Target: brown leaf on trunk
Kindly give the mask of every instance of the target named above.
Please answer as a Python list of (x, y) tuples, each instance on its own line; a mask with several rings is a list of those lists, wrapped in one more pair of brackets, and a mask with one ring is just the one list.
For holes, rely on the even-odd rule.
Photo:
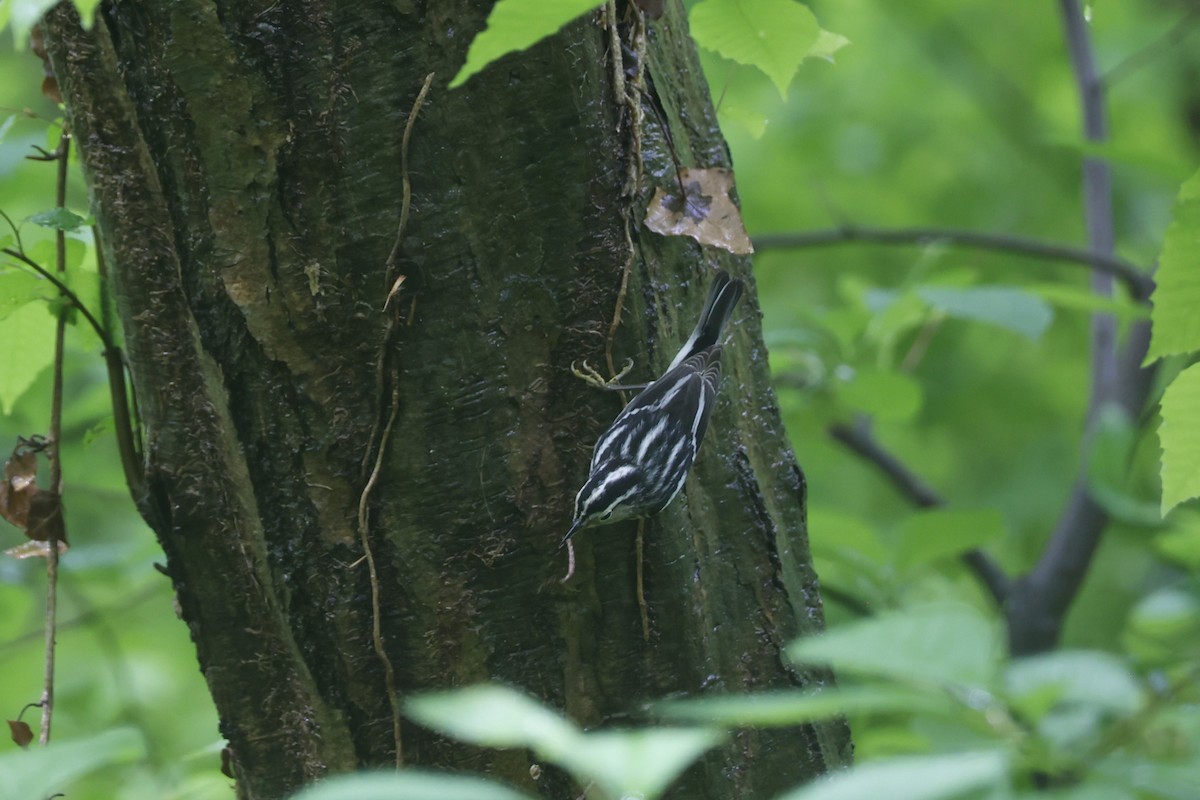
[(34, 739), (33, 732), (28, 724), (19, 720), (7, 720), (10, 730), (10, 734), (13, 742), (22, 748), (26, 748)]
[(28, 528), (28, 517), (32, 500), (38, 491), (36, 483), (37, 463), (37, 454), (19, 445), (5, 464), (3, 480), (0, 484), (0, 516), (15, 526), (24, 529)]
[(736, 254), (748, 254), (753, 252), (753, 247), (747, 234), (739, 212), (730, 195), (733, 185), (733, 172), (722, 168), (697, 169), (685, 168), (679, 173), (685, 196), (681, 197), (676, 183), (669, 192), (660, 187), (656, 191), (647, 210), (646, 227), (663, 235), (690, 236), (700, 243), (721, 248)]

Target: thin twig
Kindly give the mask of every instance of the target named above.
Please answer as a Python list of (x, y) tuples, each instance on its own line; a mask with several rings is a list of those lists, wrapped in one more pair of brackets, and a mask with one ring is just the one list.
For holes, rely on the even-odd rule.
[[(384, 645), (382, 630), (381, 590), (376, 564), (369, 540), (369, 500), (381, 474), (387, 447), (400, 409), (400, 391), (399, 372), (394, 366), (391, 370), (392, 391), (387, 413), (387, 421), (380, 436), (376, 438), (379, 428), (379, 415), (375, 419), (363, 464), (374, 450), (374, 465), (360, 496), (358, 512), (358, 524), (360, 539), (368, 567), (372, 601), (372, 641), (374, 649), (384, 669), (386, 689), (391, 707), (396, 769), (402, 768), (404, 762), (402, 740), (400, 699), (397, 691), (394, 667)], [(408, 155), (411, 134), (419, 113), (425, 102), (436, 73), (427, 75), (411, 109), (401, 140), (402, 203), (395, 241), (385, 264), (385, 299), (382, 307), (385, 312), (398, 284), (394, 271), (405, 236), (411, 205), (411, 190)], [(377, 397), (383, 400), (383, 377), (389, 360), (390, 346), (398, 326), (398, 312), (389, 316), (377, 362)], [(384, 413), (381, 405), (378, 413)]]
[(424, 104), (436, 73), (432, 72), (427, 75), (410, 111), (401, 139), (402, 206), (395, 241), (386, 263), (385, 279), (387, 289), (391, 289), (395, 278), (393, 274), (405, 234), (411, 206), (411, 186), (408, 156), (410, 138), (416, 120)]
[[(942, 497), (894, 455), (886, 450), (873, 436), (869, 426), (864, 420), (855, 425), (835, 424), (828, 429), (832, 437), (877, 467), (891, 482), (896, 489), (918, 507), (925, 509), (941, 507), (947, 505)], [(961, 559), (986, 589), (995, 602), (1003, 608), (1009, 594), (1011, 581), (1000, 566), (981, 550), (974, 548), (963, 553)]]
[(385, 684), (392, 710), (395, 752), (395, 762), (397, 769), (403, 766), (400, 702), (396, 688), (394, 668), (384, 646), (381, 627), (381, 593), (376, 565), (369, 539), (369, 500), (381, 474), (386, 449), (400, 406), (400, 388), (397, 371), (393, 371), (392, 378), (393, 386), (391, 408), (377, 451), (374, 467), (360, 496), (358, 511), (358, 524), (361, 543), (368, 567), (372, 602), (372, 640), (374, 649), (384, 668)]
[(84, 317), (100, 339), (106, 349), (113, 349), (114, 345), (111, 338), (99, 321), (76, 294), (59, 278), (19, 250), (7, 247), (0, 248), (0, 252), (13, 258), (24, 264), (54, 285), (59, 291)]
[[(49, 536), (47, 542), (47, 574), (43, 690), (39, 744), (49, 744), (53, 718), (57, 627), (57, 600), (59, 561), (58, 525), (48, 525)], [(56, 497), (57, 513), (62, 517), (63, 476), (61, 450), (65, 339), (68, 308), (59, 307), (56, 320), (52, 391), (48, 437), (48, 456), (50, 463), (50, 490)], [(57, 162), (55, 199), (57, 208), (65, 207), (70, 138), (70, 134), (64, 130), (54, 155)], [(65, 232), (59, 228), (55, 234), (56, 252), (56, 270), (61, 276), (67, 274)]]
[(1036, 259), (1083, 265), (1119, 278), (1126, 284), (1133, 298), (1140, 303), (1147, 303), (1155, 283), (1148, 273), (1132, 263), (1111, 254), (1062, 244), (1003, 234), (945, 228), (923, 227), (895, 229), (844, 225), (833, 229), (805, 232), (761, 235), (753, 239), (754, 251), (761, 252), (772, 249), (790, 249), (811, 248), (858, 242), (895, 245), (923, 245), (935, 242), (942, 242), (952, 245), (1024, 256)]

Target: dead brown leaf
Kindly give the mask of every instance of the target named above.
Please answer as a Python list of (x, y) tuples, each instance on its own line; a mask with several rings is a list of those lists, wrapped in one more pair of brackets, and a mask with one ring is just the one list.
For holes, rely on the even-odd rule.
[(645, 223), (648, 228), (663, 235), (690, 236), (700, 243), (721, 248), (735, 254), (751, 254), (753, 247), (747, 234), (739, 212), (730, 195), (733, 185), (733, 172), (722, 168), (695, 169), (685, 168), (679, 173), (685, 196), (680, 197), (679, 185), (672, 185), (670, 192), (658, 187), (650, 202)]
[(20, 747), (25, 748), (33, 741), (34, 737), (33, 733), (29, 725), (23, 721), (17, 720), (7, 720), (10, 730), (12, 741)]
[(0, 484), (0, 516), (15, 526), (24, 529), (28, 528), (28, 519), (31, 503), (38, 490), (36, 483), (37, 463), (37, 454), (19, 444), (5, 464), (3, 480)]
[(47, 542), (52, 541), (67, 542), (60, 495), (47, 490), (37, 490), (30, 503), (25, 534), (30, 540)]

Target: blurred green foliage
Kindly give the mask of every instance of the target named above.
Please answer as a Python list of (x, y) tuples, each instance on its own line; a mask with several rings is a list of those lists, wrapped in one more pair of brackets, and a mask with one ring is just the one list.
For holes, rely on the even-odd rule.
[[(931, 243), (918, 246), (848, 245), (762, 252), (754, 266), (780, 405), (809, 484), (810, 532), (831, 630), (827, 637), (793, 646), (792, 657), (832, 664), (843, 677), (841, 688), (821, 695), (720, 699), (650, 711), (706, 726), (683, 746), (649, 729), (574, 748), (571, 761), (546, 744), (446, 728), (435, 704), (413, 714), (424, 722), (477, 742), (535, 747), (585, 780), (607, 775), (612, 794), (628, 787), (619, 770), (595, 766), (632, 741), (644, 762), (667, 765), (666, 752), (696, 755), (728, 727), (795, 723), (844, 710), (851, 718), (861, 767), (788, 796), (793, 799), (887, 797), (1024, 796), (1064, 798), (1196, 798), (1200, 712), (1196, 690), (1200, 635), (1200, 512), (1187, 502), (1159, 519), (1157, 416), (1108, 420), (1085, 460), (1081, 439), (1088, 384), (1088, 314), (1097, 307), (1116, 313), (1124, 329), (1143, 312), (1123, 294), (1106, 301), (1090, 296), (1086, 269)], [(739, 195), (751, 235), (854, 226), (963, 228), (1081, 245), (1080, 158), (1100, 154), (1113, 164), (1117, 250), (1122, 257), (1149, 268), (1162, 250), (1176, 192), (1200, 162), (1200, 16), (1185, 2), (1093, 4), (1089, 29), (1108, 91), (1112, 140), (1099, 148), (1081, 141), (1079, 105), (1056, 4), (963, 3), (956, 0), (810, 2), (821, 27), (850, 39), (831, 62), (807, 59), (781, 99), (778, 76), (704, 52), (705, 65), (737, 170)], [(65, 789), (69, 798), (228, 798), (230, 782), (217, 772), (222, 739), (184, 625), (174, 617), (169, 582), (151, 567), (161, 554), (125, 492), (108, 419), (106, 380), (95, 337), (77, 324), (70, 329), (63, 458), (71, 550), (63, 561), (54, 757), (97, 768)], [(1013, 663), (1003, 655), (998, 613), (957, 557), (972, 546), (986, 549), (1014, 576), (1029, 568), (1043, 548), (1072, 486), (1083, 475), (1115, 516), (1067, 623), (1062, 651)], [(59, 111), (40, 95), (41, 64), (3, 42), (0, 61), (0, 208), (19, 223), (26, 250), (45, 253), (54, 232), (29, 218), (53, 208), (53, 167), (24, 159), (34, 145), (54, 149)], [(37, 285), (0, 269), (0, 445), (47, 429), (51, 316), (47, 305), (20, 303)], [(43, 564), (0, 557), (0, 672), (8, 718), (41, 695)], [(870, 413), (877, 438), (947, 500), (945, 510), (917, 510), (870, 465), (828, 437), (827, 429)], [(410, 796), (508, 797), (510, 792), (408, 776)], [(585, 735), (528, 699), (496, 718), (527, 715), (568, 739)], [(326, 797), (388, 796), (390, 777), (372, 784), (328, 785)], [(0, 747), (1, 787), (36, 756)], [(71, 232), (80, 274), (95, 273), (86, 228)], [(87, 218), (85, 187), (73, 171), (67, 209)], [(0, 522), (0, 546), (19, 544), (20, 533)], [(454, 698), (441, 698), (443, 715), (459, 715)], [(1184, 365), (1166, 361), (1167, 378)]]

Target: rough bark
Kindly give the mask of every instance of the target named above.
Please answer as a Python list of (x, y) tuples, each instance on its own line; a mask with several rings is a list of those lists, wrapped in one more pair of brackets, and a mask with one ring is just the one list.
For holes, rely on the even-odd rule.
[[(369, 535), (382, 595), (381, 630), (400, 694), (494, 679), (518, 685), (588, 726), (632, 722), (645, 699), (811, 684), (826, 676), (794, 669), (780, 653), (785, 642), (821, 628), (822, 612), (804, 530), (804, 479), (786, 440), (771, 388), (753, 290), (736, 313), (720, 406), (684, 497), (646, 527), (644, 568), (651, 634), (644, 642), (635, 587), (635, 524), (586, 531), (578, 537), (579, 574), (565, 587), (559, 543), (596, 437), (619, 410), (618, 397), (589, 388), (569, 373), (575, 358), (600, 363), (627, 256), (622, 212), (633, 213), (634, 265), (614, 353), (636, 359), (636, 376), (651, 379), (687, 335), (715, 264), (748, 278), (748, 263), (637, 228), (638, 206), (674, 174), (657, 116), (646, 110), (646, 175), (634, 205), (622, 197), (631, 150), (629, 120), (614, 92), (607, 32), (591, 18), (489, 68), (458, 90), (445, 89), (490, 5), (479, 0), (380, 3), (181, 1), (106, 4), (88, 33), (66, 6), (47, 17), (50, 50), (79, 145), (113, 278), (143, 425), (148, 493), (138, 501), (157, 534), (236, 762), (241, 798), (277, 798), (325, 774), (394, 761), (392, 718), (382, 663), (373, 650), (371, 587), (357, 525), (359, 499), (393, 392), (400, 402), (370, 510)], [(692, 798), (767, 797), (846, 760), (849, 740), (842, 724), (746, 733), (687, 773), (671, 796)], [(684, 163), (716, 167), (729, 161), (678, 4), (651, 31), (649, 71), (670, 135)], [(546, 797), (569, 796), (569, 779), (550, 769), (534, 784), (527, 753), (479, 751), (403, 723), (404, 762), (481, 770)], [(396, 268), (406, 279), (388, 311), (383, 310), (402, 197), (401, 135), (425, 74), (437, 73), (408, 149), (413, 209)]]

